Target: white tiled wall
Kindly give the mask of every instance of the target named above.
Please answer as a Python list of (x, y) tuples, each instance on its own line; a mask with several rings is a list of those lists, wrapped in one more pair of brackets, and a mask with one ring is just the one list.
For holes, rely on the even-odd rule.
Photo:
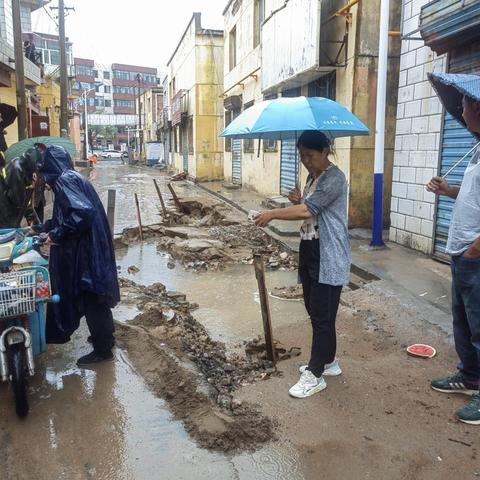
[[(425, 190), (425, 184), (437, 171), (439, 152), (442, 112), (442, 107), (427, 79), (427, 72), (444, 72), (446, 67), (445, 56), (439, 57), (426, 46), (422, 40), (403, 40), (400, 67), (400, 76), (392, 192), (390, 240), (427, 253), (431, 253), (433, 240), (433, 221), (435, 201), (435, 196)], [(403, 36), (418, 30), (420, 7), (429, 0), (409, 0), (404, 3)], [(410, 37), (419, 38), (420, 34), (416, 32)]]

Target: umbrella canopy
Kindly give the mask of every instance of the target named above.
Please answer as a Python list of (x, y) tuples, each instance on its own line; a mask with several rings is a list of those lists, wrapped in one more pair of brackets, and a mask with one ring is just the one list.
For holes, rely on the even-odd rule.
[(439, 73), (437, 74), (429, 74), (429, 79), (438, 96), (446, 110), (450, 114), (460, 123), (464, 126), (466, 126), (463, 116), (463, 111), (462, 100), (465, 95), (475, 100), (480, 102), (480, 76), (468, 74), (451, 74)]
[(11, 146), (5, 153), (5, 157), (6, 161), (10, 161), (15, 158), (19, 157), (38, 143), (43, 144), (48, 147), (53, 145), (62, 147), (69, 153), (72, 158), (74, 158), (76, 150), (74, 144), (68, 139), (60, 137), (50, 136), (41, 136), (39, 137), (34, 137), (25, 139)]
[(249, 108), (231, 122), (219, 136), (242, 139), (255, 138), (275, 140), (296, 139), (303, 131), (314, 130), (320, 131), (328, 135), (333, 139), (335, 138), (369, 134), (368, 128), (354, 115), (346, 108), (332, 100), (320, 97), (300, 97), (285, 97), (261, 102)]

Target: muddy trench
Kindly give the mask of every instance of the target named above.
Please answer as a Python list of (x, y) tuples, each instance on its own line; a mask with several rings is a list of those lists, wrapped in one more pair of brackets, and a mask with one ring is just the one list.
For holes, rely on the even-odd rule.
[[(199, 305), (190, 302), (190, 295), (168, 289), (162, 282), (143, 284), (136, 281), (142, 274), (143, 267), (120, 260), (120, 275), (122, 298), (122, 306), (134, 306), (138, 314), (129, 320), (117, 321), (117, 345), (126, 350), (136, 370), (142, 375), (150, 389), (165, 401), (174, 416), (183, 422), (186, 429), (201, 447), (224, 452), (253, 450), (275, 438), (275, 420), (259, 413), (256, 404), (235, 399), (235, 392), (242, 387), (280, 374), (271, 361), (267, 360), (261, 339), (258, 335), (247, 337), (232, 335), (228, 344), (212, 337), (207, 328), (194, 317)], [(149, 270), (156, 271), (155, 266), (163, 263), (174, 277), (177, 273), (189, 275), (194, 283), (202, 284), (206, 273), (216, 283), (227, 283), (231, 296), (235, 295), (235, 275), (231, 276), (232, 269), (240, 268), (242, 277), (250, 274), (253, 279), (253, 254), (259, 253), (264, 257), (267, 271), (289, 274), (290, 280), (298, 265), (292, 253), (269, 237), (265, 232), (235, 215), (231, 209), (220, 203), (203, 198), (183, 200), (181, 211), (175, 210), (161, 223), (144, 227), (142, 232), (145, 244), (141, 244), (139, 228), (125, 229), (116, 242), (117, 253), (124, 252), (127, 259), (130, 249), (150, 248)], [(216, 286), (212, 286), (211, 297), (205, 300), (209, 303), (221, 302), (228, 309), (229, 296), (216, 297)], [(292, 292), (280, 286), (275, 289), (275, 298), (291, 300)], [(299, 354), (301, 350), (277, 346), (283, 358)], [(257, 323), (253, 332), (261, 332), (260, 308), (258, 304)], [(239, 320), (244, 312), (240, 309), (237, 313)], [(163, 278), (158, 269), (156, 278)]]

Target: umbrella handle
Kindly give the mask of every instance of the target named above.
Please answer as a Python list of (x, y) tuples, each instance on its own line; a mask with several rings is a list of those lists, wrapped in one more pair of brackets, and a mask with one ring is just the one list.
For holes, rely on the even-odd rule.
[(479, 142), (471, 148), (467, 153), (450, 168), (441, 178), (444, 179), (459, 165), (474, 151), (479, 147), (480, 147), (480, 142)]

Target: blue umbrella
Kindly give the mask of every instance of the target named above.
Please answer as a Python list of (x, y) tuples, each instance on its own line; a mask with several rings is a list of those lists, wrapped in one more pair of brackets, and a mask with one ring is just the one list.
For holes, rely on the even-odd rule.
[(346, 137), (369, 134), (368, 128), (354, 115), (346, 108), (332, 100), (320, 97), (284, 97), (265, 101), (254, 105), (246, 110), (229, 124), (219, 136), (242, 139), (250, 139), (255, 138), (275, 140), (296, 139), (302, 131), (313, 130), (321, 131), (333, 138)]
[(465, 95), (475, 100), (480, 102), (480, 75), (466, 74), (435, 74), (431, 73), (428, 77), (440, 100), (449, 114), (453, 116), (456, 120), (464, 126), (466, 126), (463, 116), (463, 109), (462, 100)]

